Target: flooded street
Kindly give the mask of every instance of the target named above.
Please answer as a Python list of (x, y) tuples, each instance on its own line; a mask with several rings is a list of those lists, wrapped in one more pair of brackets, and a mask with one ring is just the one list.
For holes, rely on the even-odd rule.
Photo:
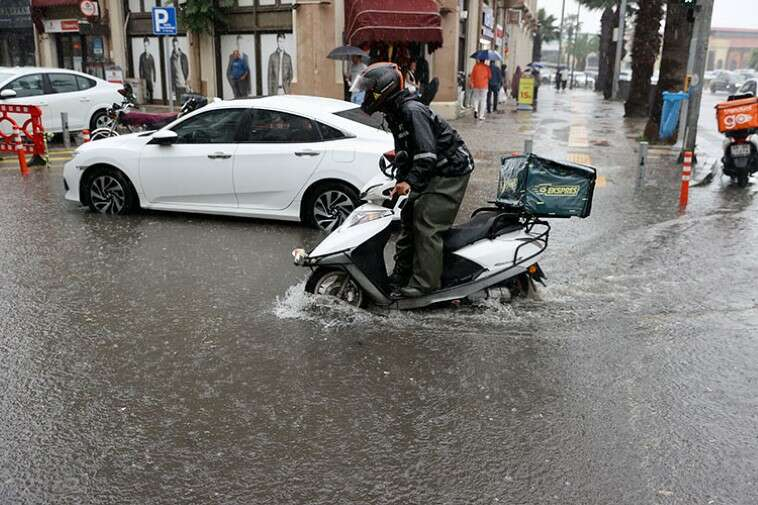
[[(0, 175), (0, 503), (43, 504), (474, 504), (702, 504), (745, 505), (758, 502), (758, 260), (758, 181), (744, 190), (717, 176), (710, 185), (690, 189), (690, 206), (681, 216), (677, 209), (680, 174), (667, 150), (652, 149), (646, 180), (639, 184), (635, 136), (640, 124), (622, 120), (623, 104), (604, 102), (583, 89), (556, 96), (544, 86), (538, 113), (491, 115), (483, 125), (466, 118), (455, 122), (478, 162), (459, 221), (494, 197), (499, 156), (522, 148), (524, 140), (533, 137), (537, 154), (592, 163), (600, 176), (590, 219), (556, 220), (542, 267), (549, 278), (539, 300), (408, 312), (363, 311), (302, 294), (306, 270), (292, 266), (291, 249), (314, 246), (323, 236), (298, 224), (145, 211), (125, 218), (99, 216), (63, 200), (60, 165), (24, 178), (7, 168)], [(712, 107), (721, 98), (704, 96), (701, 149), (716, 158), (721, 153)]]

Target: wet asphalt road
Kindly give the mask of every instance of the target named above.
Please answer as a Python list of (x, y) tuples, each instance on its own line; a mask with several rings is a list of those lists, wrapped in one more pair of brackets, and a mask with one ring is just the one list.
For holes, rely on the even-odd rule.
[[(556, 97), (545, 89), (537, 115), (507, 113), (476, 126), (470, 118), (456, 123), (480, 162), (465, 203), (467, 213), (493, 195), (497, 156), (517, 149), (532, 135), (537, 153), (592, 161), (601, 175), (591, 218), (556, 222), (544, 268), (549, 278), (541, 300), (390, 314), (361, 311), (302, 295), (304, 271), (291, 266), (290, 249), (319, 242), (319, 234), (292, 224), (179, 214), (143, 213), (125, 218), (103, 218), (63, 201), (59, 167), (23, 179), (7, 169), (0, 176), (0, 503), (113, 504), (343, 504), (752, 504), (758, 502), (758, 299), (756, 249), (758, 245), (758, 183), (743, 191), (718, 178), (709, 186), (692, 189), (690, 208), (681, 216), (676, 209), (679, 174), (664, 151), (653, 151), (646, 181), (638, 185), (633, 123), (622, 120), (620, 104), (605, 104), (584, 90)], [(718, 134), (704, 138), (704, 151), (718, 149)], [(704, 126), (711, 110), (706, 96)]]

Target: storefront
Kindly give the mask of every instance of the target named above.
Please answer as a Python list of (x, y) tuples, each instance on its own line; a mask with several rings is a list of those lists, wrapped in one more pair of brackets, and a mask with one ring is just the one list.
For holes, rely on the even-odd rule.
[(110, 32), (106, 20), (102, 17), (98, 3), (92, 0), (32, 0), (32, 15), (40, 35), (41, 64), (84, 72), (101, 78), (105, 78), (105, 68), (111, 63), (108, 57)]
[(0, 5), (0, 66), (35, 66), (35, 50), (34, 35), (29, 0), (1, 0)]
[[(293, 5), (291, 1), (281, 0), (231, 0), (222, 0), (221, 5), (228, 23), (217, 31), (215, 43), (216, 53), (216, 83), (219, 93), (224, 99), (282, 94), (293, 94), (298, 85), (298, 40), (293, 21)], [(314, 37), (323, 33), (308, 34)]]

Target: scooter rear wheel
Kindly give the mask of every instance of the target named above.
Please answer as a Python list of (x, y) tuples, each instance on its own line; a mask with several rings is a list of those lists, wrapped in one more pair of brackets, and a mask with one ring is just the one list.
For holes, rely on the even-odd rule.
[(352, 306), (363, 308), (367, 305), (367, 298), (364, 291), (345, 271), (337, 269), (333, 269), (318, 267), (311, 275), (306, 283), (305, 291), (312, 294), (336, 297)]

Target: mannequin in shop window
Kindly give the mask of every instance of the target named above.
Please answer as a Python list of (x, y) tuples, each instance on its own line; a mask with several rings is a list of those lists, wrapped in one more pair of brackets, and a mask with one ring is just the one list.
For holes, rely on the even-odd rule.
[(145, 99), (148, 103), (153, 100), (154, 90), (154, 84), (156, 80), (156, 68), (154, 59), (149, 49), (150, 47), (150, 39), (146, 36), (143, 41), (144, 52), (140, 55), (139, 62), (139, 70), (138, 68), (139, 77), (145, 84)]

